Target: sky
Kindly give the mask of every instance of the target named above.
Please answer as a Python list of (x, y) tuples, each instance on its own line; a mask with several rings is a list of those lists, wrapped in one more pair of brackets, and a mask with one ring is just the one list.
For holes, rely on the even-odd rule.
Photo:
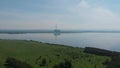
[(3, 29), (24, 29), (55, 29), (55, 25), (57, 25), (59, 29), (64, 30), (120, 30), (120, 0), (0, 0), (0, 27), (1, 31)]

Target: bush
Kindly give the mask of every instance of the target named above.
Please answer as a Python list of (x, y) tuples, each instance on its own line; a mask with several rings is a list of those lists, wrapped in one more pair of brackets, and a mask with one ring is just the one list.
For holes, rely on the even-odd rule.
[(3, 65), (7, 68), (33, 68), (31, 65), (25, 62), (23, 62), (14, 58), (8, 57), (6, 60), (5, 64)]
[(44, 57), (41, 61), (40, 66), (46, 66), (47, 63), (45, 58)]
[(71, 61), (65, 59), (65, 61), (60, 63), (56, 65), (55, 64), (53, 68), (72, 68), (72, 66)]

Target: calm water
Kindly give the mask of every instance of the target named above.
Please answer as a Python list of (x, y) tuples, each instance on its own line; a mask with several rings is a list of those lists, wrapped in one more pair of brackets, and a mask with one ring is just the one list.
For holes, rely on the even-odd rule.
[(52, 33), (33, 33), (29, 34), (0, 34), (0, 39), (11, 39), (26, 40), (33, 40), (38, 41), (45, 42), (49, 43), (62, 44), (70, 46), (79, 47), (87, 47), (85, 46), (94, 47), (101, 48), (110, 50), (119, 51), (120, 51), (120, 33), (66, 33), (66, 34), (64, 33), (58, 36), (56, 36)]

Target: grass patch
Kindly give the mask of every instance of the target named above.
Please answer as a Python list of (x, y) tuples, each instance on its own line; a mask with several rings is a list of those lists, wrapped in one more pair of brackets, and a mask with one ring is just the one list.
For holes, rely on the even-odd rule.
[(110, 60), (110, 58), (105, 56), (101, 56), (85, 53), (84, 54), (84, 49), (82, 48), (73, 47), (60, 45), (54, 44), (43, 43), (34, 41), (17, 40), (0, 40), (0, 68), (5, 68), (4, 65), (5, 62), (8, 57), (13, 57), (19, 60), (24, 61), (33, 66), (33, 68), (52, 68), (56, 66), (54, 65), (58, 65), (60, 63), (64, 62), (65, 59), (70, 60), (71, 64), (72, 64), (72, 68), (106, 68), (106, 65), (102, 64), (107, 60)]

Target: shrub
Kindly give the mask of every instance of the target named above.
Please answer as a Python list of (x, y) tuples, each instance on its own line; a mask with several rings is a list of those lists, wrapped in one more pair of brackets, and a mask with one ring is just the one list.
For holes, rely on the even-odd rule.
[(25, 62), (23, 62), (14, 58), (10, 57), (9, 56), (6, 60), (5, 64), (3, 65), (7, 68), (33, 68), (31, 65)]
[(65, 59), (65, 61), (60, 63), (56, 65), (55, 64), (53, 68), (72, 68), (72, 66), (71, 61)]
[(47, 63), (45, 58), (44, 57), (41, 61), (40, 66), (46, 66)]

